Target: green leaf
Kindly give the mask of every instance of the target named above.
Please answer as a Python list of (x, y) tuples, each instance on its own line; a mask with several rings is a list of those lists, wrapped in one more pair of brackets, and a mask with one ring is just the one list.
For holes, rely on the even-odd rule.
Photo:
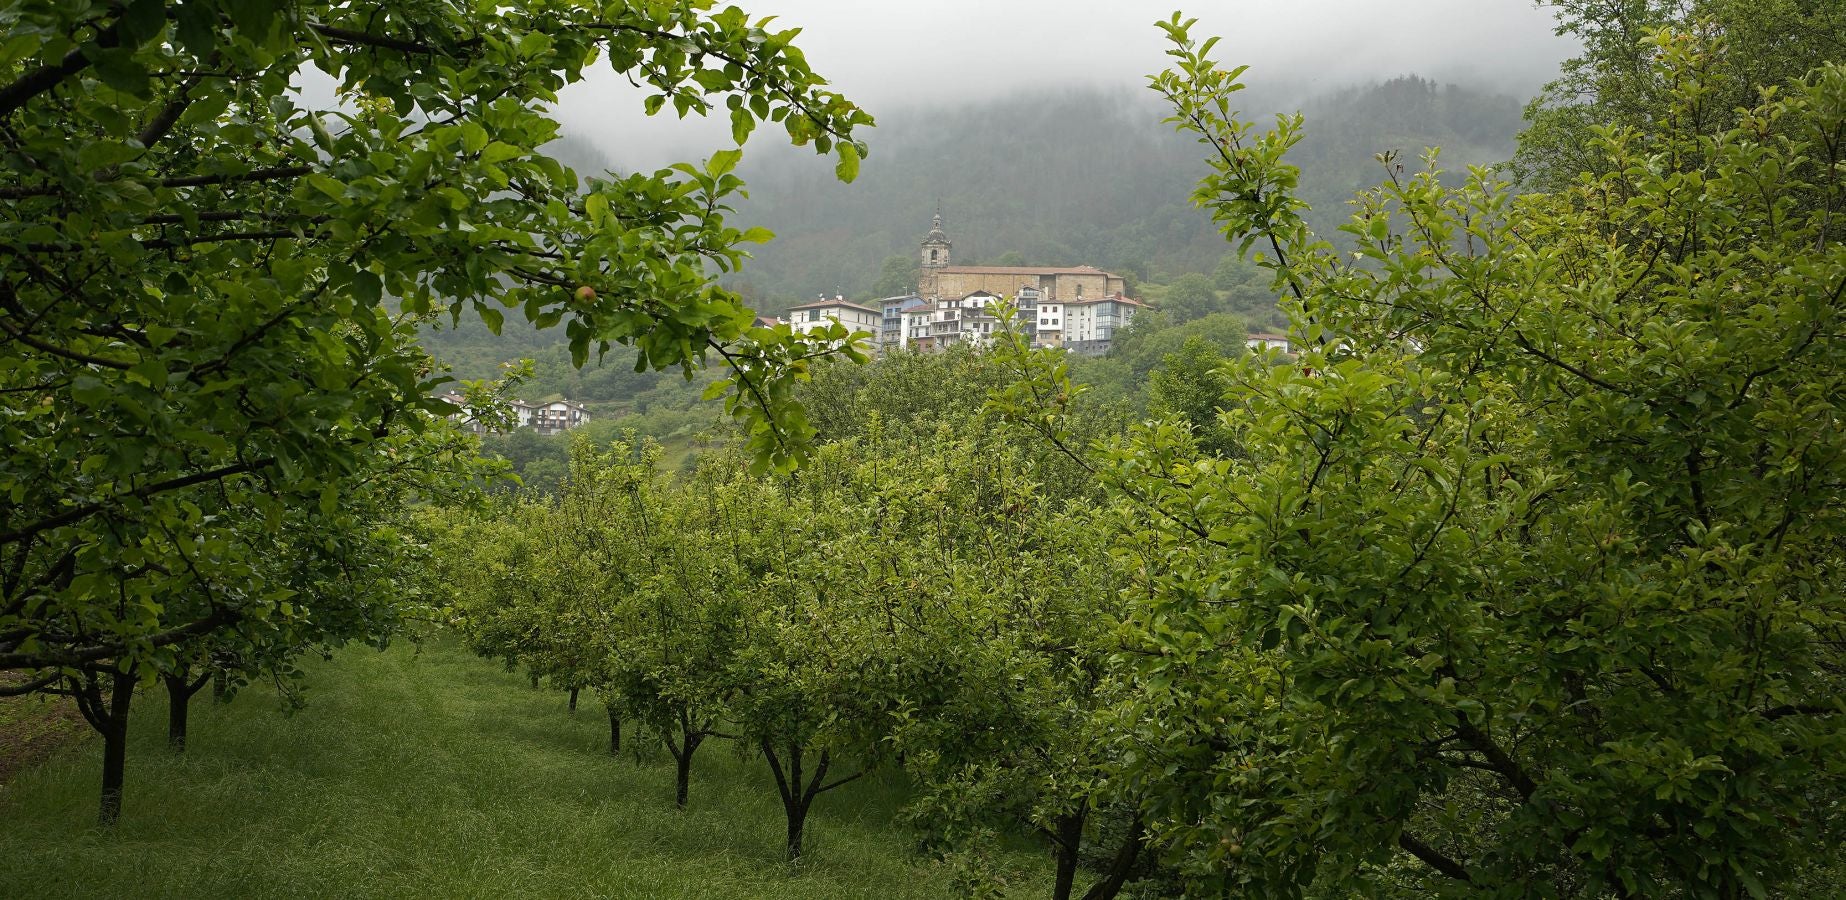
[(482, 153), (481, 162), (489, 164), (493, 164), (516, 158), (524, 155), (528, 152), (521, 148), (502, 142), (494, 141), (489, 144)]
[(274, 23), (277, 7), (269, 0), (226, 0), (224, 7), (235, 29), (243, 33), (246, 38), (259, 43), (263, 42)]
[(359, 270), (354, 275), (352, 283), (354, 299), (364, 306), (376, 306), (382, 301), (382, 281), (378, 276), (368, 270)]
[(163, 30), (165, 25), (165, 0), (132, 0), (123, 11), (118, 21), (128, 46), (134, 47), (151, 40)]
[(468, 120), (461, 125), (459, 131), (461, 138), (463, 152), (472, 154), (480, 152), (489, 144), (490, 140), (488, 133), (481, 124), (473, 120)]
[(337, 150), (334, 138), (318, 115), (310, 113), (306, 117), (314, 141), (321, 150), (329, 154), (334, 154)]
[(105, 84), (116, 90), (145, 100), (153, 95), (147, 69), (134, 59), (133, 51), (125, 48), (96, 49), (94, 44), (85, 45), (84, 52), (92, 61), (92, 69)]
[(504, 322), (504, 314), (500, 309), (484, 304), (476, 304), (476, 310), (490, 331), (497, 336), (501, 333)]
[(128, 371), (131, 379), (157, 390), (166, 389), (168, 382), (168, 372), (159, 358), (153, 357), (142, 360), (131, 367)]
[(718, 176), (730, 173), (735, 169), (742, 156), (742, 149), (728, 149), (713, 153), (707, 166), (707, 172), (714, 176)]
[(540, 31), (531, 31), (526, 33), (519, 39), (518, 46), (519, 55), (528, 59), (538, 56), (548, 51), (553, 47), (554, 41), (550, 34)]
[(205, 56), (213, 47), (216, 40), (217, 16), (215, 9), (200, 3), (183, 3), (175, 8), (176, 22), (175, 37), (188, 53), (198, 56)]
[(850, 183), (854, 181), (859, 173), (860, 161), (860, 153), (857, 145), (850, 141), (841, 141), (838, 147), (838, 162), (835, 169), (838, 179), (843, 182)]
[(79, 165), (86, 170), (93, 171), (109, 168), (140, 156), (141, 151), (120, 142), (98, 140), (86, 144), (79, 150), (78, 157)]

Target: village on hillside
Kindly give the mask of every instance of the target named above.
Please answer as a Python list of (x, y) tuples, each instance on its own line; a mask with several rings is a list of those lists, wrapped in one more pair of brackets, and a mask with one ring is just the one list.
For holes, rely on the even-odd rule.
[[(880, 299), (870, 306), (847, 300), (844, 296), (825, 297), (790, 308), (787, 323), (798, 332), (807, 333), (836, 322), (852, 330), (871, 333), (876, 352), (940, 350), (959, 343), (982, 344), (990, 341), (1000, 322), (995, 311), (1002, 301), (1011, 302), (1018, 323), (1033, 348), (1060, 348), (1075, 354), (1100, 355), (1108, 352), (1117, 333), (1150, 305), (1127, 294), (1124, 277), (1090, 266), (959, 266), (952, 264), (952, 243), (943, 228), (942, 216), (938, 213), (920, 247), (917, 289), (913, 294)], [(1252, 348), (1289, 349), (1286, 335), (1251, 334), (1245, 344)], [(782, 320), (763, 318), (763, 325)]]
[[(917, 287), (913, 294), (879, 299), (866, 306), (838, 294), (791, 307), (786, 318), (759, 316), (759, 326), (786, 324), (798, 333), (810, 333), (837, 323), (856, 333), (868, 333), (875, 353), (939, 351), (958, 344), (985, 346), (1002, 326), (998, 311), (1003, 303), (1011, 303), (1017, 325), (1032, 348), (1055, 348), (1083, 356), (1108, 354), (1118, 333), (1151, 305), (1128, 294), (1124, 277), (1092, 266), (957, 266), (952, 261), (952, 245), (939, 212), (919, 247)], [(514, 402), (512, 427), (554, 436), (590, 421), (584, 403), (559, 399), (540, 403)], [(1251, 332), (1245, 342), (1250, 349), (1292, 352), (1287, 335)], [(482, 433), (489, 430), (469, 411), (459, 393), (442, 398), (463, 409), (455, 417)]]

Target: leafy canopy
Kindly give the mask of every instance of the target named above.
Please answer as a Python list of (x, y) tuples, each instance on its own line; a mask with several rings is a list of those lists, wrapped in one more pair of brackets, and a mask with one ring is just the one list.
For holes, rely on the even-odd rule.
[[(159, 649), (258, 615), (306, 616), (269, 592), (224, 590), (245, 580), (267, 541), (303, 509), (340, 510), (380, 458), (427, 456), (413, 446), (451, 407), (431, 397), (440, 380), (413, 342), (415, 320), (438, 312), (477, 315), (497, 330), (508, 310), (541, 326), (563, 325), (577, 364), (617, 343), (637, 347), (637, 366), (687, 368), (722, 359), (731, 409), (747, 421), (758, 466), (793, 466), (810, 434), (786, 386), (837, 334), (810, 345), (783, 329), (752, 329), (752, 312), (708, 276), (734, 268), (768, 232), (730, 228), (722, 215), (739, 190), (737, 149), (656, 172), (582, 178), (539, 150), (559, 129), (545, 111), (563, 88), (603, 64), (647, 89), (646, 109), (727, 115), (739, 143), (763, 122), (838, 159), (838, 176), (852, 179), (864, 150), (852, 134), (871, 119), (815, 76), (787, 31), (711, 3), (293, 3), (24, 0), (0, 10), (0, 168), (0, 492), (0, 668), (146, 660)], [(310, 109), (290, 86), (313, 70), (335, 79), (345, 102), (337, 109)]]
[[(1551, 194), (1520, 197), (1483, 169), (1450, 188), (1434, 164), (1405, 176), (1386, 155), (1388, 182), (1360, 198), (1348, 228), (1361, 258), (1335, 253), (1305, 228), (1286, 151), (1301, 134), (1296, 116), (1261, 131), (1232, 112), (1241, 69), (1221, 68), (1178, 16), (1166, 23), (1175, 66), (1151, 82), (1210, 157), (1196, 200), (1289, 291), (1296, 364), (1245, 357), (1226, 362), (1222, 436), (1235, 453), (1206, 452), (1184, 422), (1152, 422), (1103, 453), (1105, 477), (1142, 515), (1130, 540), (1151, 558), (1126, 595), (1132, 696), (1117, 709), (1118, 791), (1140, 803), (1156, 842), (1200, 894), (1479, 896), (1770, 896), (1839, 863), (1846, 729), (1841, 494), (1846, 488), (1846, 345), (1835, 338), (1846, 304), (1846, 248), (1839, 239), (1846, 66), (1825, 65), (1719, 128), (1691, 113), (1724, 85), (1722, 43), (1665, 30), (1649, 38), (1650, 78), (1668, 113), (1649, 127), (1598, 128), (1595, 148), (1611, 163)], [(1068, 389), (1044, 364), (999, 405)], [(1056, 417), (1027, 419), (1060, 438)]]

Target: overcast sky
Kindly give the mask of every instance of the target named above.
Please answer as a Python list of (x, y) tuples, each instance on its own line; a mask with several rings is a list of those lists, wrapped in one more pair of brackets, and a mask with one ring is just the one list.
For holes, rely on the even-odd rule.
[[(814, 68), (844, 94), (883, 119), (920, 105), (963, 104), (1018, 91), (1082, 84), (1136, 91), (1146, 75), (1164, 67), (1164, 37), (1151, 23), (1172, 13), (1174, 0), (914, 0), (904, 3), (833, 0), (737, 0), (752, 16), (777, 15), (781, 26), (804, 29), (797, 42)], [(1214, 55), (1227, 64), (1250, 64), (1246, 81), (1293, 85), (1318, 91), (1410, 73), (1524, 95), (1532, 93), (1575, 48), (1552, 33), (1552, 14), (1526, 0), (1218, 0), (1182, 7), (1199, 21), (1194, 36), (1223, 35)], [(556, 112), (568, 130), (610, 148), (649, 146), (667, 154), (722, 146), (724, 128), (689, 126), (666, 113), (651, 120), (641, 115), (629, 88), (605, 70), (592, 81), (569, 88)], [(618, 153), (629, 166), (640, 162), (630, 153)]]

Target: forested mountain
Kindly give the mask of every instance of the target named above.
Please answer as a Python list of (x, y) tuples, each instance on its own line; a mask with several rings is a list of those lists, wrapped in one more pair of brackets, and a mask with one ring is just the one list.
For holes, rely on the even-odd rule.
[[(828, 169), (779, 146), (745, 161), (744, 173), (753, 197), (739, 208), (740, 220), (768, 227), (779, 235), (731, 283), (771, 311), (836, 288), (851, 297), (874, 294), (883, 261), (894, 254), (909, 260), (939, 202), (960, 264), (1094, 264), (1143, 279), (1165, 280), (1187, 272), (1210, 272), (1227, 248), (1205, 215), (1187, 203), (1203, 167), (1199, 146), (1161, 122), (1164, 113), (1152, 95), (1073, 91), (1001, 98), (981, 106), (887, 113), (871, 139), (872, 151), (854, 184), (839, 184)], [(1378, 180), (1377, 152), (1396, 148), (1412, 159), (1425, 147), (1440, 146), (1449, 167), (1503, 160), (1512, 154), (1522, 106), (1517, 99), (1407, 76), (1317, 96), (1303, 103), (1279, 94), (1248, 94), (1250, 109), (1298, 109), (1306, 115), (1305, 141), (1290, 158), (1304, 169), (1304, 194), (1330, 233), (1344, 213), (1344, 198)]]

